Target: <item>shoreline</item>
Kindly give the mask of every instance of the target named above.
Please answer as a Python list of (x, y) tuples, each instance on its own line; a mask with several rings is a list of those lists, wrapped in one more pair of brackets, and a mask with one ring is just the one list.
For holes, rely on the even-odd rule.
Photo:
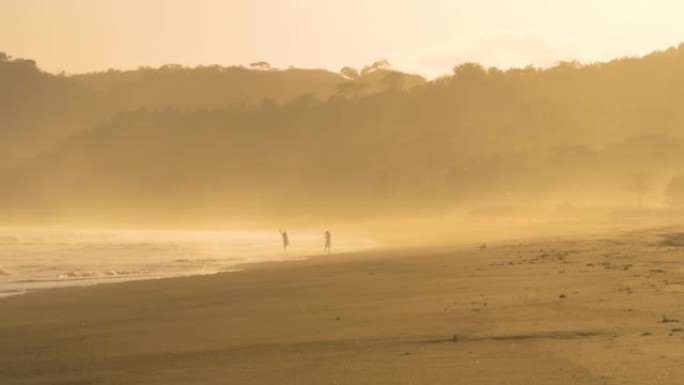
[[(88, 286), (145, 279), (154, 280), (162, 278), (203, 275), (235, 271), (237, 266), (244, 263), (307, 258), (321, 253), (323, 244), (318, 250), (319, 240), (316, 235), (307, 233), (293, 233), (294, 244), (287, 255), (283, 255), (280, 240), (271, 234), (251, 231), (217, 231), (205, 233), (181, 231), (163, 231), (129, 230), (121, 232), (86, 230), (72, 230), (68, 232), (57, 232), (49, 230), (5, 232), (4, 241), (0, 242), (1, 265), (0, 270), (0, 297), (34, 291), (70, 286)], [(377, 243), (367, 238), (352, 237), (341, 234), (340, 238), (340, 251), (365, 250), (375, 248)]]
[(240, 272), (40, 291), (0, 299), (0, 382), (16, 384), (220, 384), (224, 383), (257, 384), (361, 383), (410, 384), (427, 383), (510, 384), (679, 384), (684, 371), (684, 308), (680, 305), (684, 289), (684, 268), (679, 267), (684, 251), (679, 245), (681, 234), (672, 229), (603, 235), (577, 236), (493, 243), (483, 250), (473, 246), (364, 251), (292, 261), (245, 264)]

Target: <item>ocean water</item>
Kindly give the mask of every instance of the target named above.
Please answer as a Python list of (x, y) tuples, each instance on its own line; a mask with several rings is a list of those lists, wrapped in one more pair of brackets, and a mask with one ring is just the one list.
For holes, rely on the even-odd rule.
[[(283, 253), (281, 235), (277, 232), (216, 231), (113, 231), (82, 230), (78, 231), (0, 231), (0, 297), (36, 290), (69, 286), (88, 285), (146, 279), (212, 274), (239, 270), (239, 264), (301, 259), (322, 253), (324, 246), (323, 234), (288, 233), (290, 241), (287, 256)], [(377, 245), (370, 239), (340, 236), (333, 233), (333, 253), (371, 249)]]

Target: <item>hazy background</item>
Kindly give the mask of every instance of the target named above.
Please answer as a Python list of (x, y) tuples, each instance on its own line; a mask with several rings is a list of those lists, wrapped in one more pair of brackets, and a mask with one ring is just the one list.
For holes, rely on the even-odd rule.
[(400, 70), (432, 77), (448, 73), (454, 64), (470, 61), (504, 68), (529, 65), (545, 66), (561, 60), (602, 61), (627, 55), (644, 54), (678, 44), (684, 35), (684, 27), (679, 16), (684, 13), (684, 4), (667, 0), (601, 0), (562, 0), (550, 2), (541, 0), (411, 0), (398, 2), (386, 0), (246, 0), (123, 0), (114, 2), (101, 0), (1, 0), (0, 5), (0, 47), (15, 56), (36, 59), (46, 71), (75, 73), (97, 71), (109, 68), (126, 69), (175, 63), (192, 66), (218, 64), (224, 65), (243, 64), (265, 60), (278, 67), (323, 68), (335, 71), (346, 65), (358, 67), (386, 57)]
[(457, 219), (465, 223), (509, 227), (524, 222), (631, 212), (670, 215), (684, 202), (684, 108), (684, 46), (678, 45), (684, 30), (676, 18), (684, 6), (662, 2), (561, 2), (431, 1), (427, 2), (277, 1), (230, 2), (220, 1), (132, 2), (5, 0), (0, 5), (0, 60), (0, 208), (6, 225), (41, 225), (149, 227), (308, 227), (398, 225), (399, 218), (441, 225)]

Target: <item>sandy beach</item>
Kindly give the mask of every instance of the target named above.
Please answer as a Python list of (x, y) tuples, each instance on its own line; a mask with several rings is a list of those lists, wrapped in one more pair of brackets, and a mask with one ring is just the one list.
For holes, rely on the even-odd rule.
[(317, 257), (304, 261), (277, 262), (251, 265), (241, 272), (41, 291), (0, 300), (0, 384), (376, 384), (682, 384), (684, 372), (684, 234), (671, 229), (488, 243), (486, 249), (474, 244), (444, 248), (376, 251)]

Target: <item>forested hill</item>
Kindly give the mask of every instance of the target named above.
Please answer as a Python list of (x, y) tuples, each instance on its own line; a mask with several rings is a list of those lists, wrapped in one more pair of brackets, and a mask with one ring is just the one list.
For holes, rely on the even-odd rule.
[[(290, 88), (274, 96), (263, 89), (278, 89), (276, 77), (300, 74), (299, 70), (275, 72), (267, 71), (165, 68), (152, 71), (155, 75), (147, 79), (142, 72), (60, 77), (33, 71), (34, 75), (73, 101), (95, 92), (107, 118), (71, 136), (63, 142), (13, 168), (7, 176), (7, 199), (17, 217), (28, 211), (37, 216), (129, 216), (144, 213), (205, 221), (228, 216), (300, 215), (328, 217), (382, 215), (400, 210), (420, 210), (487, 205), (569, 204), (662, 205), (678, 202), (675, 180), (684, 170), (684, 46), (638, 58), (628, 58), (588, 65), (561, 63), (549, 69), (487, 69), (475, 64), (457, 65), (453, 74), (429, 81), (390, 70), (383, 64), (360, 71), (347, 68), (339, 75), (315, 71), (308, 74), (320, 76), (310, 92), (297, 93)], [(261, 91), (239, 89), (247, 103), (233, 103), (228, 96), (229, 83), (189, 80), (206, 72), (264, 75)], [(128, 102), (135, 97), (156, 102), (134, 110)], [(54, 108), (54, 114), (68, 123), (67, 105)], [(142, 95), (134, 96), (136, 89), (146, 90)], [(171, 98), (181, 91), (189, 94)], [(177, 72), (178, 79), (165, 71)]]
[(254, 63), (250, 68), (240, 67), (203, 66), (191, 68), (175, 65), (126, 71), (112, 70), (95, 73), (68, 75), (64, 74), (56, 75), (41, 71), (34, 60), (14, 59), (0, 51), (0, 165), (30, 157), (60, 143), (74, 133), (93, 128), (105, 123), (120, 112), (140, 109), (159, 110), (170, 108), (186, 111), (220, 109), (238, 105), (247, 106), (274, 103), (283, 103), (300, 97), (324, 101), (339, 92), (349, 93), (351, 88), (363, 90), (365, 94), (382, 91), (388, 86), (383, 79), (387, 76), (399, 77), (407, 88), (425, 83), (421, 77), (391, 71), (383, 62), (367, 67), (365, 76), (358, 76), (352, 81), (341, 74), (322, 70), (290, 69), (280, 70), (272, 68), (265, 62)]

